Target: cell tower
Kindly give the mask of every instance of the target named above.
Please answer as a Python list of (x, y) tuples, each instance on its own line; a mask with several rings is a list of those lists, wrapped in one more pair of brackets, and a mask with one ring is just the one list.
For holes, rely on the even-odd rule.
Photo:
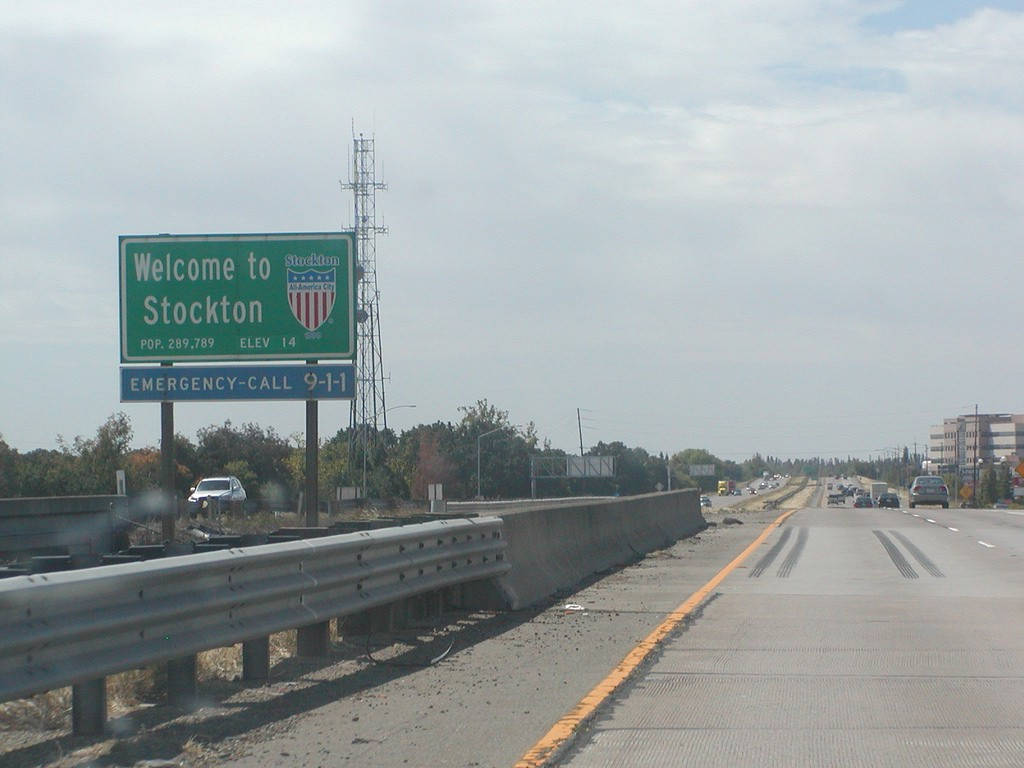
[(357, 252), (357, 330), (356, 391), (350, 410), (350, 441), (356, 439), (356, 433), (365, 450), (376, 434), (377, 430), (387, 428), (379, 310), (379, 295), (376, 264), (376, 238), (378, 234), (387, 234), (387, 228), (376, 223), (375, 191), (386, 190), (386, 183), (376, 181), (374, 137), (356, 136), (353, 130), (353, 150), (349, 182), (342, 182), (342, 189), (354, 191), (354, 224)]

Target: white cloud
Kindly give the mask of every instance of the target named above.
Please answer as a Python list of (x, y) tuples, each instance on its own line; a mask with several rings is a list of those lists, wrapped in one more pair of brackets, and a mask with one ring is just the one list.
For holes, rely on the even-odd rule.
[[(724, 451), (783, 451), (783, 445), (744, 444), (743, 429), (690, 428), (684, 411), (727, 412), (736, 397), (788, 404), (795, 389), (810, 420), (839, 407), (867, 413), (875, 391), (850, 380), (847, 365), (902, 359), (908, 339), (941, 338), (944, 344), (919, 352), (921, 380), (967, 386), (950, 362), (973, 338), (997, 355), (1008, 311), (965, 311), (974, 295), (993, 307), (1010, 307), (1022, 233), (1021, 66), (1024, 14), (985, 10), (934, 28), (887, 33), (861, 24), (866, 13), (893, 3), (651, 2), (613, 8), (581, 3), (451, 3), (148, 4), (2, 4), (0, 78), (9, 106), (0, 119), (0, 140), (15, 150), (0, 157), (0, 269), (18, 280), (2, 292), (0, 340), (78, 338), (116, 344), (116, 235), (125, 233), (320, 229), (350, 224), (351, 199), (340, 191), (352, 128), (376, 135), (386, 191), (377, 207), (392, 232), (378, 245), (385, 361), (398, 400), (417, 403), (415, 419), (456, 418), (456, 406), (487, 396), (568, 447), (573, 433), (561, 416), (582, 396), (619, 414), (620, 433), (596, 435), (671, 451), (696, 443)], [(77, 425), (55, 424), (50, 432), (88, 433), (119, 404), (100, 394)], [(911, 441), (945, 411), (937, 395), (932, 418), (909, 417), (891, 430)], [(284, 435), (301, 426), (284, 406), (267, 416)], [(770, 433), (770, 422), (753, 407), (745, 418), (752, 436)], [(813, 380), (821, 363), (829, 386), (797, 385), (783, 371)], [(14, 445), (31, 426), (16, 421), (2, 429)], [(916, 403), (922, 387), (909, 385), (895, 396)], [(799, 431), (778, 439), (795, 452), (802, 445)], [(999, 401), (994, 410), (1024, 410), (1024, 403)], [(47, 291), (23, 287), (47, 273)], [(884, 426), (865, 418), (864, 431)]]

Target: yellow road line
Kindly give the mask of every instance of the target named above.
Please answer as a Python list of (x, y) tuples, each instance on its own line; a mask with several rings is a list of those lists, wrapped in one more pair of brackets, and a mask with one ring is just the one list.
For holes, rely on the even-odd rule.
[(610, 674), (581, 699), (579, 703), (565, 715), (515, 764), (515, 768), (541, 768), (567, 745), (578, 728), (593, 716), (596, 711), (635, 671), (660, 642), (703, 602), (712, 591), (737, 567), (783, 522), (797, 510), (790, 510), (779, 516), (746, 548), (702, 587), (695, 592), (674, 610), (612, 670)]

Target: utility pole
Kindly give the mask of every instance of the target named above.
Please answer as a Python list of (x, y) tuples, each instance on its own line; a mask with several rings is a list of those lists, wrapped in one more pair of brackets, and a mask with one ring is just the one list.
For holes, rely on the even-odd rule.
[(582, 432), (581, 419), (581, 415), (580, 408), (577, 408), (578, 429), (579, 433), (580, 447), (580, 452), (581, 458), (584, 454), (583, 439)]
[(978, 417), (978, 405), (976, 402), (975, 407), (974, 421), (975, 433), (975, 444), (972, 495), (972, 507), (977, 507), (978, 461), (979, 463), (979, 435), (980, 431)]

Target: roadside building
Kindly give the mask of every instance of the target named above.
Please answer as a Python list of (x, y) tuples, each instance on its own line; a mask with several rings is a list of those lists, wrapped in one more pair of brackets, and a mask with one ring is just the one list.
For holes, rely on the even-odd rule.
[(942, 424), (931, 427), (929, 431), (929, 454), (924, 470), (937, 473), (955, 473), (964, 478), (978, 466), (1006, 463), (1016, 467), (1019, 457), (1024, 457), (1024, 414), (970, 414), (944, 419)]

